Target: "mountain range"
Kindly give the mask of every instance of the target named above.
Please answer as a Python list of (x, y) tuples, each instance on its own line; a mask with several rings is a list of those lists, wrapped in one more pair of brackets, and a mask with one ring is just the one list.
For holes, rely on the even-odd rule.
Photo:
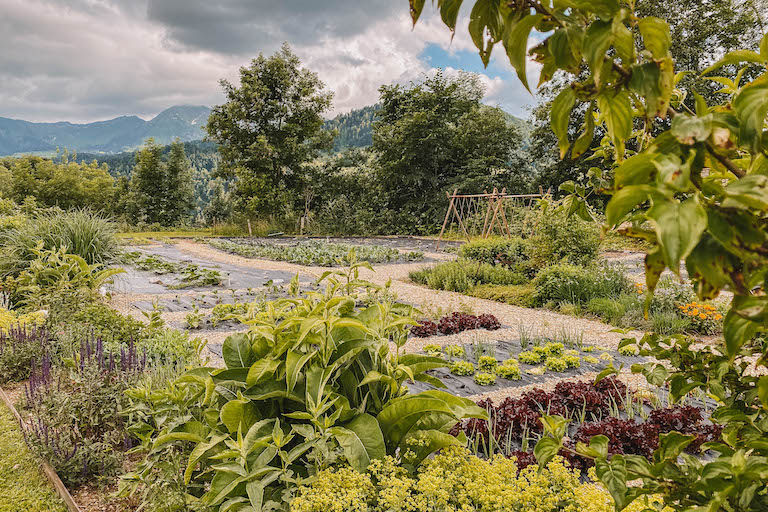
[(132, 150), (141, 146), (151, 136), (160, 144), (168, 144), (178, 137), (183, 141), (201, 140), (204, 135), (203, 129), (211, 112), (210, 108), (203, 106), (186, 106), (173, 106), (161, 112), (148, 122), (136, 116), (122, 116), (110, 120), (84, 124), (74, 124), (69, 122), (37, 123), (0, 117), (0, 155), (9, 155), (19, 153), (52, 152), (59, 148), (80, 152), (113, 153)]
[[(147, 122), (136, 116), (122, 116), (110, 120), (84, 124), (74, 124), (69, 122), (37, 123), (0, 117), (0, 156), (27, 153), (51, 154), (58, 149), (67, 149), (78, 153), (101, 154), (111, 154), (134, 151), (143, 145), (146, 140), (151, 137), (164, 146), (177, 138), (184, 142), (202, 140), (205, 134), (204, 127), (211, 112), (210, 107), (183, 105), (166, 109)], [(338, 130), (334, 150), (339, 151), (349, 148), (364, 147), (372, 145), (372, 132), (378, 106), (372, 105), (341, 114), (325, 122), (325, 128)], [(507, 113), (507, 121), (520, 129), (526, 142), (530, 129), (528, 123)]]

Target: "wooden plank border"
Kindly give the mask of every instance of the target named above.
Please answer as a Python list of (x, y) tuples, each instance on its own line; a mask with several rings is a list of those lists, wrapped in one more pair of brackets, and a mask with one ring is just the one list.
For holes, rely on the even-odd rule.
[[(41, 466), (44, 474), (57, 493), (65, 503), (69, 512), (83, 512), (76, 503), (66, 487), (52, 467), (45, 461), (41, 459)], [(13, 404), (0, 386), (0, 398), (10, 410), (21, 426), (23, 420)]]

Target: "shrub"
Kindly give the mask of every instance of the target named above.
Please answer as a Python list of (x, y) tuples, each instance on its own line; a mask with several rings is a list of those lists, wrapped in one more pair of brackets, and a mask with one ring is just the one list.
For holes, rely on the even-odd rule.
[(482, 371), (489, 372), (493, 372), (498, 365), (498, 361), (492, 356), (481, 356), (478, 360), (478, 368)]
[(89, 264), (106, 264), (115, 260), (122, 250), (116, 235), (116, 227), (108, 218), (81, 209), (68, 212), (54, 211), (46, 212), (28, 220), (23, 225), (0, 234), (0, 274), (18, 276), (37, 256), (35, 250), (41, 242), (43, 249), (50, 250), (66, 247), (68, 253), (80, 256)]
[(652, 314), (650, 317), (653, 332), (666, 335), (680, 333), (689, 329), (691, 325), (691, 320), (686, 317), (681, 317), (677, 312), (671, 311), (659, 311)]
[[(465, 510), (519, 512), (551, 512), (559, 510), (570, 510), (588, 512), (613, 512), (615, 506), (609, 494), (600, 487), (580, 481), (580, 473), (569, 468), (558, 458), (540, 471), (534, 465), (522, 469), (517, 459), (497, 456), (487, 460), (470, 455), (463, 449), (451, 448), (439, 454), (411, 475), (392, 458), (376, 461), (369, 467), (369, 472), (360, 473), (347, 466), (325, 469), (309, 485), (301, 488), (298, 496), (291, 504), (292, 512), (397, 512), (436, 510)], [(628, 512), (638, 512), (645, 508), (639, 500), (624, 510)]]
[(551, 302), (569, 302), (580, 305), (585, 304), (595, 298), (602, 298), (617, 297), (622, 293), (630, 291), (633, 287), (630, 281), (619, 268), (606, 265), (589, 269), (569, 264), (558, 264), (547, 268), (541, 271), (534, 280), (534, 300), (536, 304), (541, 305)]
[[(122, 315), (104, 303), (96, 302), (77, 309), (73, 312), (58, 308), (52, 309), (51, 314), (52, 323), (59, 333), (57, 337), (65, 347), (76, 348), (83, 337), (91, 333), (95, 338), (100, 339), (109, 346), (128, 345), (131, 341), (140, 342), (148, 335), (146, 327), (142, 322), (126, 315)], [(68, 344), (65, 340), (70, 340)]]
[(468, 376), (474, 374), (475, 370), (475, 366), (471, 362), (465, 361), (456, 361), (451, 365), (450, 370), (453, 374), (460, 376)]
[(526, 242), (520, 238), (489, 238), (476, 240), (463, 244), (459, 251), (459, 255), (465, 258), (494, 265), (499, 264), (515, 269), (517, 265), (527, 260), (526, 251)]
[(474, 382), (482, 386), (490, 386), (496, 384), (496, 375), (492, 373), (481, 372), (474, 375)]
[(19, 326), (0, 331), (0, 384), (7, 382), (18, 382), (29, 378), (31, 369), (35, 361), (40, 362), (50, 347), (48, 332), (44, 328), (34, 327), (26, 327), (20, 324)]
[(39, 311), (31, 313), (23, 313), (17, 310), (10, 310), (0, 307), (0, 333), (13, 328), (26, 327), (34, 327), (43, 325), (46, 319), (46, 315), (43, 311)]
[(714, 305), (694, 301), (690, 303), (686, 303), (678, 307), (683, 316), (690, 320), (691, 328), (700, 333), (705, 334), (713, 334), (722, 329), (723, 316)]
[(551, 356), (546, 358), (545, 362), (545, 366), (547, 370), (557, 372), (562, 372), (564, 371), (569, 367), (565, 359), (561, 357), (555, 357)]
[(487, 263), (481, 263), (463, 259), (453, 261), (440, 263), (434, 266), (412, 272), (408, 275), (412, 281), (422, 284), (434, 289), (463, 293), (478, 285), (487, 284), (505, 285), (522, 284), (528, 280), (521, 274), (501, 267), (497, 267)]
[(535, 289), (532, 284), (512, 285), (494, 285), (486, 284), (477, 286), (468, 291), (468, 294), (474, 297), (495, 301), (522, 307), (532, 307), (535, 305), (533, 296)]
[(522, 377), (520, 368), (516, 365), (506, 364), (506, 363), (496, 368), (496, 374), (500, 377), (505, 379), (514, 380), (520, 380)]
[(567, 212), (552, 205), (548, 205), (538, 211), (537, 223), (533, 235), (528, 240), (527, 256), (534, 268), (544, 268), (549, 265), (556, 264), (564, 260), (577, 265), (587, 265), (593, 262), (597, 257), (600, 243), (598, 224), (585, 222), (575, 216), (569, 217)]
[(601, 318), (607, 323), (614, 325), (619, 325), (622, 318), (625, 314), (626, 310), (623, 304), (615, 299), (600, 297), (590, 299), (586, 306), (587, 311)]

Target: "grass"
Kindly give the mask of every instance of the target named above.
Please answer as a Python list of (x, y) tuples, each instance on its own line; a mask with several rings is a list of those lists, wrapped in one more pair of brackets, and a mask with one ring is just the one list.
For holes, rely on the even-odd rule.
[(0, 473), (3, 477), (0, 482), (0, 512), (67, 512), (65, 505), (52, 488), (40, 470), (38, 459), (29, 452), (13, 415), (4, 404), (0, 402)]
[(158, 231), (136, 232), (122, 232), (117, 235), (120, 239), (141, 238), (191, 238), (200, 237), (204, 238), (213, 237), (220, 237), (229, 236), (231, 235), (218, 234), (214, 234), (211, 228), (204, 228), (206, 229), (194, 230), (178, 230)]

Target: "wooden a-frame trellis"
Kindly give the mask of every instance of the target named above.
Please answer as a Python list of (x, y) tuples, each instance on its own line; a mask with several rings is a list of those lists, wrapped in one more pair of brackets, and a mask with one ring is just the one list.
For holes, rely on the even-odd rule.
[(506, 194), (506, 187), (500, 191), (495, 187), (492, 193), (474, 194), (458, 194), (458, 189), (454, 190), (453, 194), (445, 193), (450, 202), (448, 208), (435, 249), (438, 249), (448, 224), (455, 218), (466, 239), (470, 242), (471, 238), (467, 225), (470, 217), (474, 222), (478, 221), (483, 208), (485, 209), (482, 229), (479, 233), (482, 238), (488, 238), (497, 228), (502, 236), (512, 237), (504, 206), (504, 201), (512, 199), (529, 199), (531, 203), (534, 199), (543, 197), (543, 190), (538, 194)]

